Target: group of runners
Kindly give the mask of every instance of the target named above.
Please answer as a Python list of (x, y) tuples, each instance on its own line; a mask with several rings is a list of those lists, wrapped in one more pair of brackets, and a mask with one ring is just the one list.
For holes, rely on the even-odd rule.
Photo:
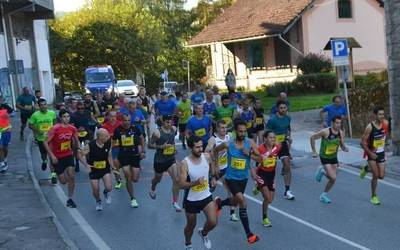
[[(282, 173), (284, 181), (283, 197), (288, 200), (294, 200), (295, 196), (290, 187), (292, 178), (290, 149), (292, 144), (291, 129), (291, 119), (288, 113), (289, 102), (281, 97), (272, 108), (276, 111), (267, 120), (261, 101), (249, 95), (245, 96), (233, 91), (221, 96), (216, 89), (209, 89), (204, 92), (197, 88), (190, 98), (186, 92), (176, 98), (163, 91), (154, 98), (147, 96), (145, 88), (141, 87), (138, 97), (132, 98), (119, 97), (116, 101), (110, 96), (99, 94), (94, 97), (86, 93), (82, 102), (71, 98), (66, 105), (61, 105), (58, 113), (47, 108), (47, 101), (41, 97), (35, 102), (38, 110), (29, 116), (27, 120), (40, 150), (43, 171), (50, 167), (52, 183), (67, 184), (68, 190), (67, 206), (73, 208), (77, 206), (74, 201), (75, 175), (79, 171), (79, 161), (88, 171), (97, 211), (103, 210), (103, 199), (107, 204), (111, 203), (113, 174), (115, 179), (115, 189), (120, 189), (124, 181), (127, 190), (130, 206), (135, 208), (139, 207), (138, 197), (143, 198), (134, 192), (134, 184), (139, 181), (141, 169), (140, 163), (146, 156), (146, 148), (154, 149), (154, 175), (149, 186), (149, 195), (152, 200), (157, 198), (157, 187), (166, 171), (172, 179), (172, 206), (178, 213), (182, 210), (179, 204), (179, 191), (184, 190), (183, 205), (187, 221), (184, 232), (186, 249), (192, 249), (191, 239), (196, 226), (196, 215), (203, 211), (207, 218), (204, 226), (197, 231), (207, 249), (211, 249), (211, 242), (207, 235), (216, 226), (223, 207), (230, 207), (230, 221), (241, 221), (248, 244), (256, 243), (260, 238), (250, 229), (245, 194), (246, 187), (250, 177), (254, 182), (253, 195), (261, 194), (263, 198), (262, 211), (262, 224), (266, 227), (272, 226), (267, 209), (274, 199), (275, 191), (275, 174), (278, 162), (282, 161)], [(314, 157), (320, 157), (322, 165), (316, 172), (316, 180), (320, 182), (324, 174), (329, 181), (320, 196), (321, 203), (331, 203), (328, 194), (335, 182), (337, 170), (339, 166), (338, 155), (339, 148), (348, 151), (344, 141), (344, 133), (342, 127), (343, 116), (333, 116), (329, 126), (311, 136), (310, 142)], [(377, 180), (383, 178), (385, 173), (385, 142), (388, 131), (388, 126), (383, 108), (377, 106), (373, 112), (375, 118), (367, 127), (360, 144), (365, 151), (368, 164), (361, 172), (360, 176), (364, 178), (368, 170), (372, 173), (371, 190), (371, 203), (377, 206), (380, 202), (376, 193)], [(176, 158), (178, 149), (174, 139), (178, 133), (182, 144), (182, 149), (189, 147), (190, 152), (181, 162)], [(227, 192), (225, 198), (211, 196), (219, 183)], [(321, 139), (319, 155), (316, 150), (315, 141)], [(27, 110), (27, 104), (20, 103), (18, 108)], [(104, 190), (100, 189), (100, 181), (103, 181)], [(121, 170), (125, 180), (122, 180)]]

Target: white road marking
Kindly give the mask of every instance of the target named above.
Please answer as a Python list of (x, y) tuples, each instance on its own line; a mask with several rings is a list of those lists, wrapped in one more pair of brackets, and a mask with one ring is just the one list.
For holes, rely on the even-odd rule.
[[(383, 180), (378, 180), (378, 182), (394, 188), (399, 189), (400, 189), (400, 185), (397, 185), (387, 181)], [(347, 167), (340, 167), (339, 170), (342, 171), (358, 176), (359, 176), (359, 173), (355, 171), (350, 169)], [(370, 176), (368, 176), (364, 177), (370, 180), (373, 178)]]

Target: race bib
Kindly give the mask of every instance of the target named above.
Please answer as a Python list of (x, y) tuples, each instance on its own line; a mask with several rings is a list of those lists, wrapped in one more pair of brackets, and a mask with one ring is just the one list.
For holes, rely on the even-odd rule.
[(256, 118), (256, 124), (261, 125), (263, 124), (263, 118)]
[(32, 106), (30, 105), (25, 105), (24, 108), (31, 109), (32, 109)]
[(42, 123), (44, 124), (40, 124), (39, 129), (41, 131), (49, 131), (51, 127), (51, 124), (47, 123)]
[(278, 143), (281, 143), (285, 141), (286, 137), (286, 135), (284, 134), (280, 135), (276, 135), (276, 139)]
[(93, 168), (100, 169), (105, 169), (106, 167), (106, 161), (94, 161), (93, 166), (95, 167)]
[(373, 142), (373, 147), (376, 149), (383, 147), (384, 147), (385, 143), (385, 140), (383, 139), (374, 139)]
[(87, 136), (88, 132), (86, 131), (81, 131), (78, 133), (78, 137), (82, 138)]
[(221, 119), (228, 125), (230, 125), (232, 121), (232, 118), (230, 117), (225, 117)]
[(276, 157), (266, 157), (268, 158), (264, 158), (263, 161), (263, 167), (266, 168), (274, 168), (276, 165)]
[(205, 128), (201, 128), (203, 129), (199, 129), (195, 131), (195, 135), (199, 137), (202, 137), (206, 135), (206, 131)]
[(129, 136), (127, 137), (123, 135), (124, 136), (121, 136), (122, 147), (123, 146), (133, 146), (134, 144), (134, 140), (133, 136)]
[(338, 149), (337, 145), (327, 145), (325, 152), (326, 155), (329, 155), (336, 154)]
[(103, 124), (105, 120), (105, 118), (103, 117), (98, 117), (97, 120), (100, 124)]
[(71, 141), (65, 141), (67, 142), (62, 142), (61, 144), (61, 148), (60, 146), (61, 151), (66, 151), (71, 149)]
[(115, 140), (114, 142), (113, 140), (113, 146), (119, 146), (119, 140)]
[(163, 154), (166, 155), (173, 155), (175, 152), (175, 146), (170, 146), (168, 147), (163, 150)]
[(191, 187), (191, 190), (195, 192), (201, 192), (207, 190), (208, 186), (209, 188), (208, 184), (208, 180), (206, 178), (203, 183), (204, 184), (201, 184)]
[(244, 170), (246, 167), (246, 161), (245, 159), (233, 158), (232, 159), (231, 163), (232, 167), (232, 168), (240, 170)]
[(253, 125), (253, 123), (251, 122), (247, 122), (246, 126), (247, 124), (247, 129), (251, 128)]
[(146, 112), (148, 112), (148, 107), (146, 106), (142, 106), (143, 110)]
[(110, 110), (112, 109), (112, 105), (107, 105), (109, 111)]
[(218, 159), (218, 165), (219, 167), (224, 166), (227, 164), (227, 156), (226, 154), (224, 155)]

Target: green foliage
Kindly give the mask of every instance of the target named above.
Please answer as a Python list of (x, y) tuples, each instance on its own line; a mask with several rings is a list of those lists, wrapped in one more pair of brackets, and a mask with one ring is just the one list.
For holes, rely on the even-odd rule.
[(301, 70), (304, 75), (310, 74), (321, 73), (327, 73), (332, 71), (332, 63), (330, 59), (321, 54), (315, 54), (311, 53), (299, 59), (298, 65), (297, 66), (299, 70)]
[(365, 75), (355, 75), (355, 79), (356, 87), (359, 88), (369, 88), (374, 86), (380, 83), (383, 83), (388, 82), (388, 74), (386, 70), (378, 73), (370, 73), (370, 72)]

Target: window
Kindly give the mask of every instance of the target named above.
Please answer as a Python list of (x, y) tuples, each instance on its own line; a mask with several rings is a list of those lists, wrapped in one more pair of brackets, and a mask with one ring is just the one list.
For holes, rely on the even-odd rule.
[(248, 67), (251, 68), (261, 68), (265, 67), (264, 56), (264, 49), (263, 45), (264, 45), (262, 41), (253, 41), (255, 42), (250, 42), (248, 45)]
[(352, 4), (351, 0), (338, 0), (338, 17), (341, 18), (352, 18)]

